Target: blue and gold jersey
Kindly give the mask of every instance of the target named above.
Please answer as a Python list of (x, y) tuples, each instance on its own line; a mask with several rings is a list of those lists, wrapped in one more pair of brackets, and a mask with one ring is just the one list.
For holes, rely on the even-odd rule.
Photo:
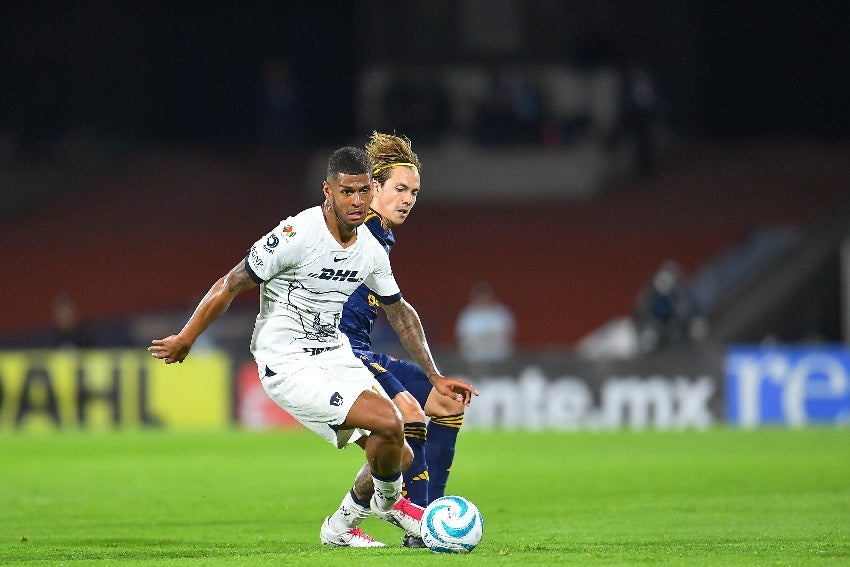
[[(378, 313), (378, 300), (374, 293), (365, 285), (360, 285), (344, 304), (339, 329), (347, 335), (354, 350), (371, 350), (371, 341), (370, 334), (374, 326)], [(391, 229), (387, 230), (383, 229), (380, 215), (371, 209), (367, 215), (365, 225), (383, 247), (388, 254), (396, 242)]]

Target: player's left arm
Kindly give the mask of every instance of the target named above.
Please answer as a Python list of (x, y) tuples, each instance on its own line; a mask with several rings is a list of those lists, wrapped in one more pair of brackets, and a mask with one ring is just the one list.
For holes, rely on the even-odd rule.
[(392, 326), (397, 334), (401, 343), (407, 352), (426, 374), (434, 387), (440, 394), (450, 397), (468, 406), (473, 395), (478, 395), (477, 391), (471, 384), (456, 378), (443, 376), (437, 368), (430, 350), (420, 318), (414, 308), (401, 297), (396, 301), (382, 305)]

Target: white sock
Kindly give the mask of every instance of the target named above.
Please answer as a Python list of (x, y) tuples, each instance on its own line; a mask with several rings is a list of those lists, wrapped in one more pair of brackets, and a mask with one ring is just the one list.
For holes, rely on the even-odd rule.
[(374, 502), (379, 509), (384, 511), (389, 510), (394, 506), (401, 496), (402, 485), (403, 479), (400, 471), (395, 479), (387, 478), (381, 479), (373, 475), (373, 481), (375, 490), (374, 497)]
[(354, 499), (351, 489), (345, 496), (336, 512), (330, 516), (329, 525), (332, 530), (339, 533), (348, 531), (354, 528), (370, 515), (371, 511), (368, 503), (362, 504)]

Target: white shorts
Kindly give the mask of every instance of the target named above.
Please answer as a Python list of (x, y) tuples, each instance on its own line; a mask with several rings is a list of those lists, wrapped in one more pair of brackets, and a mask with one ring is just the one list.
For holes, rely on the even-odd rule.
[(370, 432), (362, 428), (342, 429), (338, 426), (344, 422), (354, 402), (363, 391), (373, 391), (388, 399), (383, 390), (373, 376), (354, 355), (346, 342), (341, 347), (312, 355), (308, 352), (282, 355), (273, 360), (256, 359), (260, 380), (268, 396), (279, 406), (285, 410), (299, 422), (338, 448), (357, 441), (361, 436), (368, 436)]

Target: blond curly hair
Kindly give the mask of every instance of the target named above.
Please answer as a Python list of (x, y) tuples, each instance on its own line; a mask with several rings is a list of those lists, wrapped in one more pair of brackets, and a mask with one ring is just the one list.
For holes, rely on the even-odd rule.
[(412, 149), (412, 142), (405, 136), (375, 132), (371, 136), (365, 148), (372, 162), (373, 178), (382, 184), (389, 178), (392, 167), (396, 165), (411, 165), (421, 172), (421, 164), (416, 154)]

